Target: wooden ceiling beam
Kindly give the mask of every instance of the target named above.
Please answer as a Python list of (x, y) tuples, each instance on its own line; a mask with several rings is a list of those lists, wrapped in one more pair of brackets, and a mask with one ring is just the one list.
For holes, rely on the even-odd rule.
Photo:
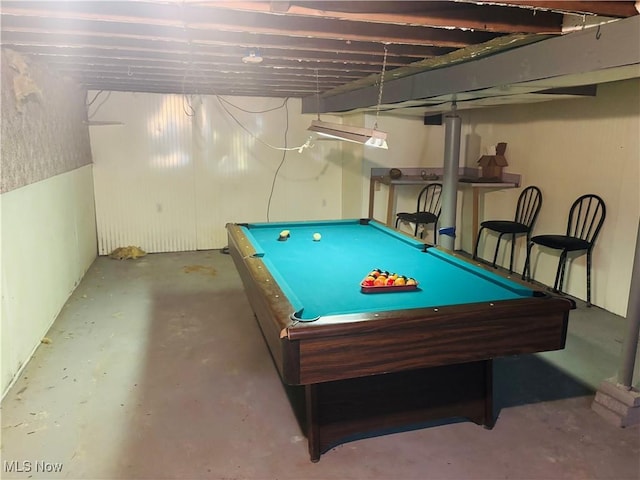
[(341, 84), (341, 79), (349, 79), (353, 80), (362, 78), (362, 74), (354, 73), (340, 73), (340, 78), (336, 77), (336, 71), (314, 70), (300, 70), (296, 72), (279, 69), (268, 71), (253, 71), (245, 69), (222, 69), (218, 66), (205, 64), (197, 64), (187, 65), (181, 61), (158, 60), (154, 61), (135, 59), (84, 57), (67, 57), (39, 55), (48, 64), (60, 69), (84, 69), (88, 71), (95, 69), (124, 69), (131, 71), (162, 69), (184, 72), (190, 69), (194, 71), (209, 74), (232, 75), (259, 80), (263, 78), (272, 78), (293, 79), (313, 77), (314, 81), (317, 77), (321, 83), (333, 82)]
[[(315, 89), (316, 79), (313, 75), (302, 76), (264, 75), (248, 75), (243, 72), (228, 73), (222, 74), (214, 71), (194, 72), (165, 69), (144, 70), (139, 68), (116, 67), (104, 68), (88, 68), (81, 66), (60, 66), (59, 72), (87, 79), (99, 77), (104, 78), (128, 78), (132, 80), (157, 79), (163, 79), (179, 83), (196, 81), (203, 82), (218, 82), (225, 81), (229, 83), (266, 83), (275, 82), (284, 86), (292, 84), (297, 85), (312, 85)], [(339, 80), (323, 77), (322, 80), (318, 79), (318, 83), (325, 86), (341, 84)]]
[[(214, 63), (216, 57), (234, 58), (238, 61), (247, 54), (247, 49), (233, 45), (219, 45), (215, 46), (189, 43), (181, 39), (168, 39), (161, 42), (152, 39), (108, 36), (106, 38), (99, 34), (89, 33), (81, 35), (69, 32), (59, 32), (52, 35), (42, 31), (23, 29), (12, 29), (4, 32), (5, 39), (15, 45), (30, 46), (47, 46), (63, 48), (88, 48), (95, 47), (119, 49), (142, 49), (146, 51), (176, 52), (185, 55), (196, 56), (205, 55)], [(319, 62), (359, 64), (380, 66), (383, 62), (383, 56), (379, 53), (372, 55), (337, 52), (309, 51), (291, 48), (287, 49), (260, 48), (259, 53), (266, 60), (280, 62)], [(387, 59), (387, 66), (391, 68), (404, 66), (416, 61), (416, 58), (394, 56)]]
[(270, 12), (285, 13), (289, 10), (290, 6), (290, 2), (288, 1), (270, 1), (269, 4)]
[[(229, 87), (240, 87), (257, 91), (268, 88), (280, 88), (281, 90), (292, 89), (300, 90), (303, 89), (311, 92), (315, 92), (315, 85), (296, 85), (284, 86), (280, 84), (270, 84), (266, 82), (259, 85), (247, 82), (244, 85), (243, 82), (223, 80), (216, 81), (216, 80), (207, 81), (201, 80), (190, 80), (184, 83), (180, 82), (180, 88), (183, 84), (185, 91), (189, 86), (192, 91), (194, 87), (210, 87), (215, 85)], [(83, 85), (93, 88), (99, 83), (107, 82), (112, 83), (143, 84), (158, 85), (162, 84), (171, 86), (176, 84), (175, 79), (154, 78), (156, 79), (120, 77), (112, 75), (96, 76), (91, 78), (87, 78)], [(182, 93), (182, 87), (174, 92), (177, 93)]]
[(174, 79), (154, 78), (134, 78), (111, 76), (96, 76), (84, 79), (83, 78), (82, 83), (87, 89), (89, 85), (95, 85), (99, 82), (104, 83), (121, 83), (126, 82), (129, 86), (138, 85), (165, 85), (171, 87), (175, 93), (182, 93), (198, 91), (204, 88), (210, 89), (223, 87), (225, 89), (233, 88), (250, 89), (257, 91), (261, 91), (278, 88), (281, 91), (305, 91), (312, 95), (315, 91), (315, 85), (303, 84), (295, 84), (285, 85), (281, 84), (276, 81), (271, 82), (267, 81), (261, 83), (223, 80), (213, 79), (209, 81), (189, 81), (176, 83)]
[(72, 2), (68, 4), (70, 10), (57, 9), (58, 2), (29, 4), (29, 8), (19, 2), (3, 2), (2, 14), (8, 19), (12, 16), (35, 17), (43, 19), (92, 20), (97, 22), (127, 24), (172, 26), (184, 29), (187, 34), (192, 30), (211, 30), (221, 32), (249, 32), (256, 34), (294, 38), (308, 38), (345, 41), (360, 41), (395, 44), (434, 45), (458, 48), (496, 38), (498, 34), (489, 32), (387, 24), (379, 24), (329, 19), (263, 14), (188, 4), (154, 4), (142, 10), (139, 2), (88, 2)]
[[(389, 24), (438, 28), (450, 28), (467, 29), (477, 31), (508, 33), (561, 33), (562, 24), (561, 18), (551, 13), (534, 14), (526, 9), (514, 8), (509, 9), (501, 6), (470, 8), (450, 2), (446, 9), (440, 8), (429, 8), (430, 4), (442, 4), (446, 2), (411, 2), (415, 4), (424, 3), (424, 12), (413, 9), (409, 12), (393, 11), (378, 13), (364, 10), (372, 8), (369, 4), (359, 12), (336, 10), (332, 10), (330, 5), (326, 8), (312, 8), (317, 2), (305, 2), (298, 5), (290, 5), (286, 12), (288, 16), (308, 17), (356, 22)], [(276, 13), (265, 2), (246, 1), (222, 2), (218, 1), (208, 4), (221, 9), (264, 13)], [(396, 8), (404, 2), (392, 2)], [(341, 5), (330, 2), (334, 7), (345, 8)]]
[[(303, 71), (314, 72), (317, 70), (327, 73), (332, 72), (336, 75), (341, 76), (346, 73), (354, 73), (364, 75), (379, 74), (380, 70), (377, 66), (345, 65), (330, 63), (318, 62), (306, 65), (302, 65), (297, 62), (284, 63), (282, 62), (263, 63), (258, 66), (250, 64), (245, 64), (240, 61), (235, 62), (223, 61), (222, 60), (215, 63), (216, 68), (223, 70), (233, 69), (237, 69), (250, 71), (259, 69), (263, 71), (279, 70), (283, 70), (291, 72), (299, 72)], [(185, 61), (184, 66), (190, 65), (188, 61)], [(48, 54), (53, 54), (50, 50)], [(22, 51), (16, 50), (22, 53)]]
[[(302, 97), (314, 93), (307, 90), (296, 91), (292, 90), (282, 91), (278, 89), (268, 90), (236, 90), (231, 87), (223, 92), (211, 90), (203, 88), (196, 91), (187, 91), (183, 94), (192, 95), (190, 94), (209, 95), (234, 96), (257, 97), (280, 98), (289, 98)], [(124, 92), (140, 92), (127, 85), (123, 85), (109, 85), (109, 88), (101, 89), (98, 85), (87, 86), (87, 90), (104, 90)], [(148, 86), (144, 93), (161, 94), (175, 94), (176, 92), (172, 91), (170, 87), (164, 86)]]
[[(383, 48), (380, 42), (348, 41), (253, 34), (246, 32), (223, 32), (204, 30), (186, 30), (181, 27), (136, 24), (132, 23), (120, 24), (90, 20), (65, 19), (57, 18), (44, 19), (31, 17), (6, 16), (2, 10), (2, 33), (3, 43), (10, 43), (16, 34), (29, 33), (45, 36), (57, 33), (78, 37), (87, 37), (158, 41), (176, 41), (207, 46), (228, 46), (252, 48), (299, 50), (371, 55), (377, 55), (382, 58)], [(418, 45), (398, 45), (388, 45), (388, 58), (401, 57), (427, 58), (448, 53), (456, 48), (452, 47), (438, 47)]]
[[(460, 48), (471, 44), (490, 40), (498, 35), (492, 32), (435, 28), (416, 25), (402, 25), (340, 20), (317, 17), (289, 16), (267, 14), (263, 16), (253, 12), (244, 12), (220, 8), (217, 12), (192, 10), (188, 10), (185, 20), (189, 28), (226, 31), (248, 31), (265, 35), (282, 35), (284, 31), (288, 37), (295, 37), (349, 41), (362, 41), (392, 44), (435, 45)], [(206, 21), (209, 16), (215, 18), (215, 22)]]
[(82, 84), (88, 90), (139, 91), (179, 94), (210, 94), (264, 96), (274, 96), (281, 97), (292, 96), (311, 95), (315, 93), (315, 86), (294, 86), (286, 87), (275, 85), (240, 85), (235, 82), (205, 83), (186, 83), (177, 90), (174, 82), (168, 82), (160, 80), (137, 80), (114, 78), (95, 78)]
[[(317, 70), (327, 75), (332, 74), (341, 76), (353, 74), (367, 75), (381, 73), (378, 65), (363, 65), (326, 62), (310, 62), (306, 64), (299, 62), (267, 62), (257, 65), (245, 64), (240, 60), (233, 62), (222, 60), (210, 63), (219, 69), (224, 70), (232, 68), (248, 71), (260, 69), (264, 71), (279, 70), (294, 72), (306, 71), (313, 72)], [(165, 56), (164, 51), (119, 50), (94, 47), (77, 48), (77, 47), (68, 48), (53, 46), (39, 46), (36, 50), (32, 46), (27, 50), (21, 47), (11, 47), (17, 51), (24, 54), (42, 56), (42, 55), (67, 57), (72, 58), (78, 56), (85, 58), (90, 56), (95, 59), (120, 58), (126, 58), (128, 54), (134, 63), (136, 57), (143, 52), (146, 56), (153, 55), (160, 60), (172, 57)], [(184, 65), (192, 64), (185, 55), (181, 58)], [(210, 62), (199, 61), (198, 64), (206, 64)]]
[(573, 0), (551, 1), (521, 0), (486, 1), (472, 3), (511, 5), (521, 8), (525, 8), (576, 14), (608, 16), (608, 17), (625, 18), (639, 14), (635, 0), (619, 1), (614, 0), (600, 1), (595, 0), (583, 1), (571, 1)]

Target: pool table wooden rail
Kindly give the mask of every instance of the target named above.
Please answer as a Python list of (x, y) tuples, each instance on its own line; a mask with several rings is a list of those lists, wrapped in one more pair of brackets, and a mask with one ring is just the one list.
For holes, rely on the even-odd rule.
[[(234, 224), (227, 224), (229, 246), (229, 251), (245, 288), (246, 293), (270, 352), (283, 381), (287, 382), (289, 365), (295, 354), (289, 351), (287, 343), (281, 338), (286, 336), (287, 328), (293, 324), (290, 316), (294, 308), (267, 269), (259, 257), (252, 257), (256, 253), (254, 248), (242, 233), (241, 228)], [(285, 371), (285, 356), (287, 360)]]
[[(469, 310), (456, 307), (444, 307), (435, 312), (431, 309), (418, 309), (405, 312), (388, 312), (380, 318), (364, 320), (355, 324), (336, 324), (331, 327), (341, 326), (346, 328), (316, 329), (332, 335), (309, 336), (297, 339), (293, 334), (298, 328), (298, 324), (289, 329), (293, 362), (300, 364), (297, 369), (289, 369), (298, 376), (288, 379), (302, 384), (313, 383), (385, 373), (485, 360), (505, 356), (538, 352), (563, 348), (566, 339), (567, 315), (553, 310), (554, 299), (549, 299), (548, 305), (531, 304), (520, 310), (510, 301), (496, 302), (490, 310), (495, 316), (489, 316), (484, 309)], [(304, 325), (306, 330), (312, 330), (316, 326)]]

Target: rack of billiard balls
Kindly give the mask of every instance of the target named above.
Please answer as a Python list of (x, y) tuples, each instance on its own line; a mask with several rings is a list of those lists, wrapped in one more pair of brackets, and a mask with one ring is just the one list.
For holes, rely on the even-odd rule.
[(361, 290), (365, 293), (376, 293), (400, 291), (408, 291), (417, 289), (418, 282), (413, 278), (383, 270), (377, 268), (370, 271), (368, 275), (361, 281)]

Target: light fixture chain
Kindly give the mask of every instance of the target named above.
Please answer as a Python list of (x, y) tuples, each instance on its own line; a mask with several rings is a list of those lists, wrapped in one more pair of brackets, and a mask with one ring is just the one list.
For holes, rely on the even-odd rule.
[(374, 128), (377, 129), (378, 125), (378, 119), (379, 115), (380, 107), (382, 100), (383, 89), (384, 83), (384, 79), (386, 68), (387, 55), (388, 51), (386, 45), (384, 45), (384, 51), (383, 64), (380, 82), (378, 100), (376, 110), (376, 118)]

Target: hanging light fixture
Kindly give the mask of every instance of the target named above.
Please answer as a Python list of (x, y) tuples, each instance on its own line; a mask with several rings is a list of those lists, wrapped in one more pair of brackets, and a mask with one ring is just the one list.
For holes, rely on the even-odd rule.
[(325, 137), (357, 143), (378, 148), (388, 149), (386, 138), (387, 134), (374, 128), (373, 129), (326, 122), (319, 120), (313, 120), (308, 130), (315, 132)]
[(373, 128), (359, 127), (320, 121), (319, 101), (318, 73), (316, 69), (316, 77), (317, 89), (316, 88), (318, 120), (313, 120), (308, 130), (315, 132), (325, 137), (357, 143), (377, 148), (388, 149), (388, 145), (386, 140), (387, 134), (377, 129), (377, 123), (382, 97), (387, 54), (387, 47), (385, 46), (382, 72), (379, 87), (378, 101), (376, 109), (376, 120)]

